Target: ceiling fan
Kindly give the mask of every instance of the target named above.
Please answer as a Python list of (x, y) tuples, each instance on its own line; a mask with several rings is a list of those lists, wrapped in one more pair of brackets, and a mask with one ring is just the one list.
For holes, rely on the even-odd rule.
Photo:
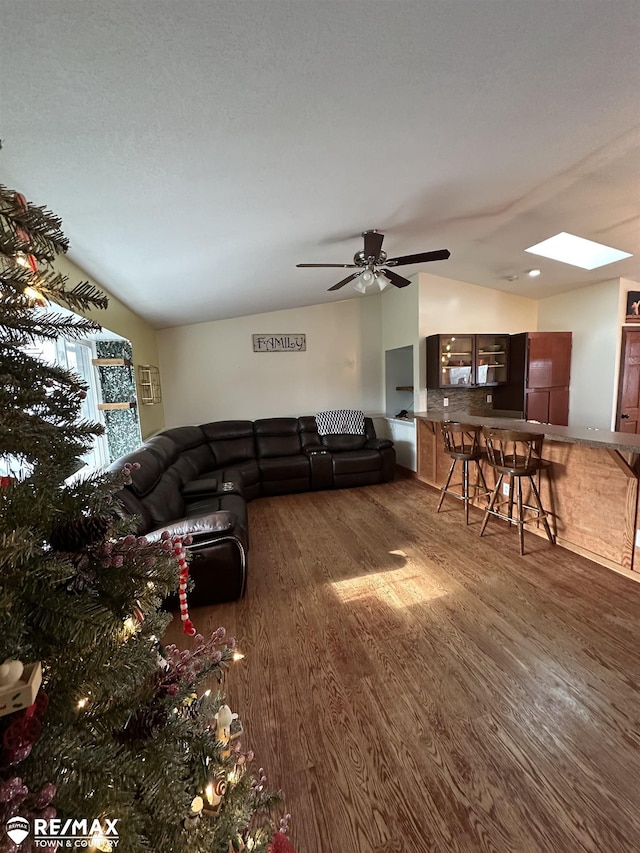
[[(353, 263), (347, 264), (297, 264), (296, 267), (306, 267), (356, 268), (360, 271), (353, 273), (327, 290), (336, 291), (358, 277), (355, 289), (363, 293), (374, 283), (382, 290), (390, 283), (398, 287), (404, 287), (410, 284), (410, 280), (399, 275), (388, 267), (442, 260), (447, 260), (450, 256), (449, 250), (444, 249), (387, 259), (387, 253), (382, 250), (384, 235), (374, 229), (363, 232), (364, 249), (354, 254)], [(380, 271), (377, 267), (384, 267)]]

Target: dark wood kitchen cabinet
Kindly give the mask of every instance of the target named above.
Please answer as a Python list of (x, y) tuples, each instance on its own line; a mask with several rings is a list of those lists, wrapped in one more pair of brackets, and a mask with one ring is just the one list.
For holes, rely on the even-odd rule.
[(508, 354), (509, 336), (505, 334), (466, 334), (464, 335), (433, 335), (427, 337), (427, 388), (461, 388), (493, 386), (506, 382), (508, 378)]
[(524, 419), (559, 425), (568, 425), (572, 332), (529, 332), (510, 336), (509, 382), (495, 389), (493, 396), (494, 409), (522, 412)]

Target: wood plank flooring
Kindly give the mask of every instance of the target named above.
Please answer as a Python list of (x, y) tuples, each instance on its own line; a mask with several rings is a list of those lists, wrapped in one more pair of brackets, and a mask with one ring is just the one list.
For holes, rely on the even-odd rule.
[[(407, 478), (379, 486), (260, 499), (249, 505), (251, 542), (248, 591), (243, 601), (193, 611), (193, 620), (202, 633), (224, 624), (247, 656), (233, 668), (228, 681), (229, 702), (245, 721), (244, 746), (253, 749), (272, 786), (283, 788), (291, 817), (291, 837), (299, 853), (581, 853), (637, 853), (640, 849), (640, 584), (526, 533), (527, 555), (519, 557), (516, 531), (493, 519), (480, 540), (481, 512), (474, 509), (467, 529), (461, 503), (447, 498), (440, 514), (435, 514), (438, 492)], [(174, 620), (167, 638), (188, 645)]]

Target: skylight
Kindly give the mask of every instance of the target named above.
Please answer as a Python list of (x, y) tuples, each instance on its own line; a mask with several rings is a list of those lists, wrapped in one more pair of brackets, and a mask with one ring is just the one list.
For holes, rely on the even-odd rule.
[(588, 270), (592, 270), (625, 258), (632, 256), (628, 253), (564, 232), (562, 232), (525, 250), (530, 253), (552, 259)]

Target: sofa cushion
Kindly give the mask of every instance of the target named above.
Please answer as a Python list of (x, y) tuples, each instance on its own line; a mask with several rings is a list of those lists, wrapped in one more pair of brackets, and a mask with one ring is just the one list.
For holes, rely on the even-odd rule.
[(179, 459), (175, 464), (185, 482), (202, 474), (206, 475), (217, 465), (211, 449), (207, 442), (199, 446), (188, 449), (181, 452)]
[(305, 450), (309, 448), (323, 447), (318, 433), (316, 420), (314, 416), (303, 416), (298, 418), (298, 425), (302, 448)]
[(306, 479), (308, 484), (310, 477), (310, 466), (308, 457), (304, 454), (289, 456), (260, 458), (259, 463), (261, 481), (288, 480)]
[(218, 483), (217, 494), (234, 493), (247, 498), (242, 472), (236, 468), (226, 468), (224, 469), (213, 469), (210, 473), (197, 478), (195, 482), (202, 480), (206, 482), (216, 478)]
[(393, 447), (393, 443), (391, 440), (383, 438), (371, 438), (373, 439), (368, 439), (364, 447), (368, 449), (381, 450), (388, 449)]
[(204, 445), (206, 441), (203, 431), (199, 426), (183, 426), (162, 431), (161, 435), (171, 439), (181, 452)]
[(333, 434), (321, 436), (321, 444), (332, 452), (355, 451), (359, 450), (363, 448), (367, 440), (366, 435), (352, 434)]
[(153, 526), (158, 526), (182, 517), (184, 513), (184, 502), (174, 476), (166, 472), (160, 479), (153, 490), (143, 497), (141, 501), (149, 512)]
[(204, 477), (199, 479), (193, 480), (188, 482), (183, 486), (182, 491), (183, 498), (193, 498), (218, 494), (219, 488), (219, 482), (217, 478), (208, 477)]
[(174, 442), (164, 434), (158, 434), (146, 440), (143, 445), (143, 449), (148, 449), (159, 457), (165, 469), (174, 463), (179, 458), (180, 450)]
[(255, 452), (253, 422), (249, 421), (220, 421), (203, 425), (202, 430), (211, 448), (217, 466), (225, 466), (255, 458)]
[(293, 456), (302, 452), (302, 447), (299, 432), (297, 418), (270, 418), (255, 421), (254, 426), (256, 453), (258, 458)]
[(379, 471), (382, 467), (382, 457), (378, 451), (365, 449), (361, 450), (347, 451), (332, 455), (332, 460), (334, 475), (352, 474)]

